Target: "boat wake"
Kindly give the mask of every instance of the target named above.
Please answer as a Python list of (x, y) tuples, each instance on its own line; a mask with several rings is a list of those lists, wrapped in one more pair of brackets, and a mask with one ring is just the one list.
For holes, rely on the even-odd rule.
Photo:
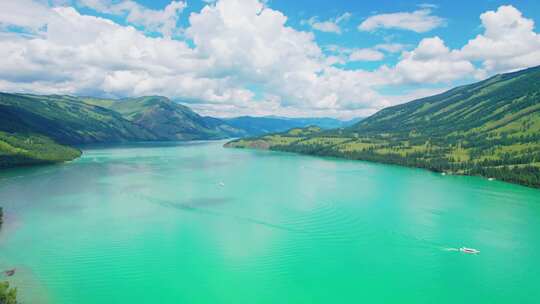
[(476, 249), (472, 248), (463, 247), (459, 248), (455, 248), (447, 247), (446, 248), (442, 248), (443, 251), (447, 251), (460, 252), (468, 254), (476, 254), (480, 253), (480, 251)]
[(443, 251), (459, 251), (459, 248), (442, 248)]

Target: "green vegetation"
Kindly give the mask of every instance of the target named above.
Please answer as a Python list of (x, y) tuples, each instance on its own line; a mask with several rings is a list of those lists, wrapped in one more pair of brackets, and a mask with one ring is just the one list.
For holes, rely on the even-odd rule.
[(44, 96), (0, 93), (0, 117), (2, 121), (0, 131), (11, 133), (31, 133), (38, 134), (48, 137), (61, 144), (79, 144), (103, 142), (118, 142), (132, 140), (152, 140), (156, 138), (152, 133), (123, 118), (121, 114), (106, 108), (85, 103), (79, 98), (68, 96)]
[(0, 282), (0, 304), (16, 304), (18, 303), (16, 299), (17, 295), (17, 289), (10, 286), (9, 282)]
[(119, 100), (53, 95), (44, 96), (25, 94), (12, 94), (0, 93), (0, 168), (64, 162), (77, 158), (82, 154), (80, 150), (67, 146), (92, 143), (109, 143), (135, 141), (212, 139), (223, 138), (237, 135), (238, 131), (217, 119), (202, 117), (184, 106), (174, 103), (163, 97), (147, 97)]
[(160, 140), (187, 140), (220, 139), (235, 136), (242, 135), (243, 132), (227, 125), (224, 121), (218, 119), (207, 117), (203, 117), (199, 115), (186, 106), (170, 101), (168, 98), (159, 96), (150, 96), (120, 100), (111, 104), (108, 108), (120, 114), (126, 119), (151, 132)]
[(348, 128), (317, 132), (307, 129), (303, 131), (293, 130), (283, 133), (233, 141), (225, 145), (230, 147), (266, 149), (380, 162), (422, 168), (452, 174), (478, 175), (540, 188), (540, 66), (518, 72), (495, 76), (482, 82), (456, 88), (444, 93), (384, 109), (370, 117)]
[(155, 141), (219, 139), (266, 133), (270, 130), (285, 130), (294, 125), (304, 126), (309, 122), (331, 125), (345, 122), (329, 119), (242, 118), (226, 120), (201, 116), (185, 106), (160, 96), (150, 96), (135, 98), (113, 99), (59, 95), (41, 95), (0, 93), (0, 164), (0, 168), (60, 162), (74, 159), (82, 154), (79, 150), (65, 146), (95, 143), (112, 143), (134, 141)]
[(0, 130), (9, 133), (34, 133), (48, 137), (61, 144), (111, 143), (116, 142), (168, 140), (213, 139), (235, 136), (243, 133), (218, 119), (200, 116), (187, 107), (171, 101), (165, 97), (153, 96), (118, 100), (54, 95), (45, 96), (22, 94), (12, 94), (0, 93), (0, 118), (2, 122)]
[(39, 164), (47, 164), (63, 162), (73, 160), (81, 155), (81, 150), (58, 144), (51, 139), (44, 136), (30, 133), (8, 133), (0, 131), (0, 168), (19, 166), (23, 166)]

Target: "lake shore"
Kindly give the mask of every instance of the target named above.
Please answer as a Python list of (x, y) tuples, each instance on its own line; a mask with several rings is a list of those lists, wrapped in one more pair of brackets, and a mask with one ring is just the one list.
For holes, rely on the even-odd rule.
[(281, 150), (281, 149), (274, 147), (263, 141), (254, 141), (252, 145), (247, 145), (241, 146), (235, 145), (235, 140), (227, 142), (222, 146), (225, 148), (248, 149), (275, 151), (319, 157), (328, 157), (338, 159), (365, 161), (375, 163), (393, 165), (410, 168), (415, 168), (427, 170), (433, 172), (440, 173), (444, 175), (471, 176), (481, 177), (490, 181), (498, 180), (503, 182), (537, 189), (540, 188), (540, 184), (530, 184), (522, 181), (503, 177), (495, 178), (491, 175), (474, 174), (470, 174), (465, 171), (439, 170), (430, 167), (426, 165), (410, 165), (395, 161), (394, 163), (391, 159), (385, 160), (358, 158), (353, 158), (342, 155), (322, 153), (321, 154), (296, 151)]

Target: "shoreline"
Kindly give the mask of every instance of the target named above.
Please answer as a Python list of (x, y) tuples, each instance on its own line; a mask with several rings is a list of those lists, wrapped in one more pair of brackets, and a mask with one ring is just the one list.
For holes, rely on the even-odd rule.
[(70, 163), (79, 159), (83, 156), (85, 149), (91, 150), (91, 149), (108, 147), (112, 148), (140, 146), (142, 147), (147, 144), (163, 144), (164, 146), (177, 145), (200, 144), (208, 142), (228, 142), (237, 138), (222, 138), (218, 139), (177, 140), (171, 141), (162, 140), (158, 141), (132, 141), (108, 143), (95, 143), (71, 145), (67, 145), (67, 147), (80, 151), (79, 155), (73, 158), (59, 161), (50, 161), (37, 159), (24, 163), (18, 163), (10, 165), (6, 165), (0, 166), (0, 172), (7, 170), (21, 168), (42, 167), (66, 164)]
[(227, 145), (231, 142), (229, 142), (222, 146), (225, 148), (240, 149), (250, 150), (269, 151), (294, 154), (322, 158), (329, 158), (339, 160), (360, 161), (378, 164), (389, 165), (396, 166), (404, 168), (412, 168), (416, 169), (425, 170), (434, 173), (438, 173), (444, 176), (455, 176), (474, 177), (478, 177), (484, 179), (488, 181), (497, 181), (519, 186), (525, 187), (531, 189), (535, 189), (540, 190), (540, 185), (530, 185), (514, 181), (501, 179), (496, 179), (492, 177), (488, 176), (473, 174), (466, 174), (457, 172), (449, 171), (441, 171), (432, 169), (428, 167), (410, 166), (409, 165), (392, 162), (388, 162), (364, 159), (350, 158), (333, 155), (323, 155), (307, 153), (289, 151), (269, 148), (259, 147), (242, 147)]

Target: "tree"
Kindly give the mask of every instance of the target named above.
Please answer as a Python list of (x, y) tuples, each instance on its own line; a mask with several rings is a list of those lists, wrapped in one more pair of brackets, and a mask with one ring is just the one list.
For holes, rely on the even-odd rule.
[(0, 304), (17, 304), (16, 296), (17, 294), (17, 289), (12, 287), (10, 287), (9, 282), (0, 282)]

